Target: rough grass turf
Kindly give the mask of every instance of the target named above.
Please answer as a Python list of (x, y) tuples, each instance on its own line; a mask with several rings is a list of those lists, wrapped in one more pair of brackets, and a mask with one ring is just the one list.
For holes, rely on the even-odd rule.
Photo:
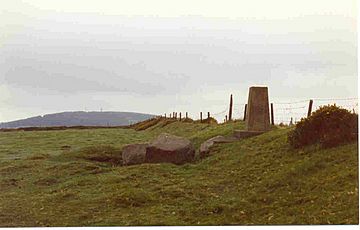
[(0, 226), (93, 226), (188, 225), (317, 224), (358, 224), (358, 144), (354, 143), (326, 150), (313, 146), (300, 150), (292, 150), (286, 140), (289, 128), (280, 128), (259, 136), (234, 143), (217, 145), (208, 158), (180, 166), (169, 164), (147, 164), (124, 167), (119, 165), (122, 146), (129, 143), (149, 141), (162, 132), (188, 137), (198, 147), (204, 140), (217, 135), (230, 135), (234, 129), (244, 128), (243, 122), (235, 122), (224, 124), (211, 124), (161, 121), (141, 131), (130, 129), (108, 129), (11, 132), (0, 132)]

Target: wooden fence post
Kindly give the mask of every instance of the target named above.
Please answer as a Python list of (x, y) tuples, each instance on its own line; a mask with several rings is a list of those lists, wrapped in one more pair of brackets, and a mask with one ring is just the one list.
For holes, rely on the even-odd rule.
[(208, 120), (210, 117), (210, 112), (208, 112)]
[(182, 118), (181, 113), (180, 111), (179, 116), (180, 122)]
[(166, 112), (165, 114), (165, 119), (166, 117)]
[(244, 112), (244, 116), (243, 121), (247, 120), (246, 119), (247, 109), (247, 104), (245, 104)]
[(274, 125), (274, 114), (273, 103), (271, 103), (271, 124)]
[(308, 113), (307, 117), (310, 117), (311, 115), (312, 110), (313, 100), (310, 100), (309, 102)]
[(226, 123), (228, 119), (227, 120), (227, 115), (225, 115), (225, 123)]
[(186, 120), (188, 117), (188, 112), (186, 112)]
[(200, 120), (202, 123), (202, 112), (200, 112)]
[(231, 121), (232, 120), (232, 116), (233, 102), (233, 95), (231, 94), (230, 98), (229, 113), (228, 119), (229, 118), (228, 120)]

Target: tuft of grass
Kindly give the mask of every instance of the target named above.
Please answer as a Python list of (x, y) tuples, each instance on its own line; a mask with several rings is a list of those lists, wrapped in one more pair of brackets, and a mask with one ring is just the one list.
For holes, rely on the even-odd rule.
[(195, 121), (198, 122), (208, 124), (217, 124), (218, 123), (217, 120), (212, 117), (208, 117), (210, 118), (203, 119), (202, 121), (200, 120)]
[(168, 125), (174, 123), (178, 121), (175, 119), (169, 118), (171, 119), (167, 119), (160, 123), (160, 127), (163, 128)]
[(194, 122), (194, 120), (190, 118), (185, 118), (181, 121), (185, 122), (189, 122), (190, 123)]
[(147, 129), (157, 124), (164, 119), (162, 118), (153, 118), (151, 119), (137, 123), (131, 126), (130, 127), (138, 131), (146, 130)]

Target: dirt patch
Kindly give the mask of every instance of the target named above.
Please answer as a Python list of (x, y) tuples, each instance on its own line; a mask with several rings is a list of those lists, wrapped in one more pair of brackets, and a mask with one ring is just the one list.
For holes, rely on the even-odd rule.
[(31, 156), (25, 159), (30, 160), (43, 160), (48, 158), (51, 156), (48, 154), (38, 154)]
[(63, 147), (62, 145), (60, 149), (63, 150), (70, 150), (71, 148), (72, 147), (68, 145), (64, 145)]
[(0, 173), (5, 173), (3, 174), (10, 173), (15, 173), (23, 171), (32, 167), (28, 165), (9, 165), (11, 166), (6, 166), (2, 168), (0, 168)]
[(12, 178), (10, 179), (6, 179), (2, 181), (1, 185), (6, 186), (18, 186), (18, 179)]
[(104, 163), (109, 163), (113, 165), (122, 165), (122, 151), (111, 146), (91, 146), (93, 147), (89, 147), (82, 149), (78, 152), (74, 154), (77, 158), (80, 158), (92, 161)]
[(44, 178), (40, 179), (34, 182), (35, 185), (46, 186), (50, 186), (55, 184), (58, 183), (58, 180), (54, 178)]

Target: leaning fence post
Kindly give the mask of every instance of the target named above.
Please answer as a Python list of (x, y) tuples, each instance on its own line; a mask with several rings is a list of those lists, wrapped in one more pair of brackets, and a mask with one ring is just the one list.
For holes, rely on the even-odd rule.
[(247, 108), (247, 104), (245, 104), (244, 112), (244, 116), (243, 121), (247, 120), (246, 119)]
[(307, 117), (310, 117), (311, 115), (312, 110), (313, 100), (310, 100), (309, 102), (308, 113)]
[(228, 119), (229, 118), (228, 120), (231, 121), (232, 120), (232, 116), (233, 102), (233, 95), (231, 94), (230, 98), (229, 113)]
[(271, 105), (271, 124), (274, 125), (274, 116), (273, 103), (269, 104)]

